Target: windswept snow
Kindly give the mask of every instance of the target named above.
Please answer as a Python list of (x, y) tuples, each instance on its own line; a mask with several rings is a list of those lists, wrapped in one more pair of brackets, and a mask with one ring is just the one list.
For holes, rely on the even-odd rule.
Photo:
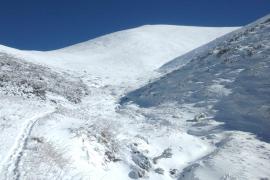
[[(269, 143), (270, 135), (269, 131), (270, 123), (270, 88), (269, 83), (270, 71), (269, 67), (270, 43), (270, 16), (267, 16), (247, 26), (220, 39), (205, 46), (193, 51), (194, 54), (188, 54), (178, 58), (162, 67), (160, 71), (164, 73), (169, 72), (155, 81), (146, 85), (141, 88), (127, 94), (121, 101), (122, 103), (129, 102), (133, 102), (144, 108), (162, 107), (166, 104), (175, 103), (175, 106), (170, 108), (183, 111), (180, 107), (186, 104), (193, 105), (193, 108), (201, 108), (203, 112), (195, 116), (193, 120), (187, 121), (194, 124), (188, 128), (188, 134), (199, 136), (203, 138), (211, 140), (215, 145), (216, 149), (201, 159), (193, 162), (178, 175), (179, 179), (269, 179), (270, 173), (266, 169), (270, 169)], [(218, 126), (211, 124), (216, 121), (224, 122), (224, 125)], [(245, 131), (245, 133), (236, 131), (236, 130)], [(185, 63), (180, 62), (182, 58)], [(259, 139), (266, 142), (262, 142)]]
[(1, 46), (0, 50), (32, 61), (37, 63), (50, 65), (56, 67), (62, 68), (83, 73), (87, 73), (91, 75), (100, 77), (108, 84), (120, 84), (129, 81), (134, 81), (138, 78), (145, 78), (148, 74), (170, 60), (221, 36), (238, 28), (236, 27), (222, 27), (218, 28), (208, 27), (177, 26), (169, 25), (149, 25), (121, 31), (107, 35), (88, 41), (58, 50), (45, 52), (29, 51), (17, 51), (14, 49)]
[[(24, 51), (0, 46), (0, 126), (1, 130), (0, 139), (1, 180), (18, 179), (51, 179), (82, 180), (141, 179), (161, 180), (184, 179), (248, 179), (269, 178), (269, 143), (261, 141), (249, 133), (225, 129), (224, 122), (217, 122), (216, 116), (220, 109), (215, 109), (222, 98), (230, 105), (229, 97), (233, 96), (240, 89), (244, 97), (250, 97), (250, 91), (243, 93), (247, 83), (241, 80), (254, 75), (257, 83), (252, 83), (253, 87), (258, 87), (262, 98), (253, 98), (255, 105), (265, 103), (259, 112), (266, 112), (268, 108), (266, 96), (267, 90), (267, 71), (268, 65), (266, 59), (256, 53), (268, 56), (268, 38), (269, 22), (262, 21), (266, 23), (251, 31), (246, 28), (220, 38), (209, 44), (203, 45), (238, 28), (221, 28), (157, 25), (149, 25), (114, 33), (62, 49), (44, 52), (36, 51)], [(237, 38), (225, 47), (220, 46), (228, 37)], [(235, 68), (232, 63), (242, 57)], [(256, 49), (257, 43), (260, 39), (262, 46)], [(250, 63), (244, 65), (241, 63), (244, 59)], [(138, 90), (126, 94), (129, 90), (138, 88)], [(248, 157), (250, 153), (257, 155)], [(259, 174), (253, 169), (257, 167)], [(210, 55), (208, 49), (213, 50)], [(146, 87), (140, 88), (144, 83)]]
[(216, 106), (212, 109), (217, 111), (216, 116), (217, 119), (228, 122), (227, 126), (235, 128), (239, 130), (247, 130), (269, 139), (270, 135), (268, 129), (270, 125), (269, 117), (270, 99), (269, 94), (270, 90), (268, 85), (269, 79), (269, 53), (270, 45), (269, 41), (270, 37), (270, 24), (267, 20), (262, 20), (255, 24), (250, 25), (232, 34), (218, 43), (215, 47), (207, 49), (193, 58), (184, 66), (168, 74), (156, 81), (136, 91), (129, 94), (127, 98), (138, 103), (142, 106), (151, 106), (160, 104), (170, 101), (175, 101), (179, 103), (196, 103), (203, 107), (209, 105)]

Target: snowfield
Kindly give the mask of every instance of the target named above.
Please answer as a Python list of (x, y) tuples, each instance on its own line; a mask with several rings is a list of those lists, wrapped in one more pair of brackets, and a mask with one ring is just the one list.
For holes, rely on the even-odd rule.
[(132, 29), (121, 31), (100, 37), (95, 39), (58, 50), (44, 52), (32, 51), (20, 51), (6, 47), (0, 47), (2, 51), (36, 63), (49, 65), (55, 67), (62, 68), (66, 70), (77, 71), (77, 73), (85, 73), (89, 76), (96, 76), (102, 79), (103, 83), (118, 85), (125, 82), (127, 86), (132, 83), (136, 83), (138, 78), (145, 78), (145, 76), (152, 76), (153, 71), (172, 59), (219, 37), (238, 28), (238, 27), (217, 28), (205, 27), (180, 26), (164, 25), (148, 25)]
[(26, 51), (0, 46), (0, 164), (0, 179), (6, 180), (51, 179), (79, 180), (84, 179), (106, 180), (149, 179), (153, 180), (192, 179), (196, 180), (235, 179), (270, 179), (270, 145), (268, 139), (270, 99), (269, 95), (270, 15), (241, 29), (233, 27), (226, 28), (196, 27), (164, 25), (149, 25), (114, 33), (58, 50), (44, 52), (36, 51)]

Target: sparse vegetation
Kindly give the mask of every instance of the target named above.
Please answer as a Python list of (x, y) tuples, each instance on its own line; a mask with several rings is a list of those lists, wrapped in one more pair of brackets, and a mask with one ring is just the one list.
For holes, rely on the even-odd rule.
[(42, 99), (46, 99), (46, 94), (49, 92), (65, 97), (69, 101), (76, 103), (80, 102), (82, 97), (88, 93), (88, 88), (80, 79), (73, 77), (67, 73), (63, 74), (56, 72), (51, 69), (47, 67), (35, 64), (18, 59), (14, 58), (9, 55), (1, 53), (0, 56), (0, 92), (4, 94), (16, 96), (22, 96), (27, 98), (31, 98), (36, 97)]
[(30, 142), (29, 140), (27, 148), (24, 153), (25, 154), (31, 154), (31, 156), (23, 156), (23, 160), (24, 166), (19, 166), (21, 173), (21, 178), (26, 177), (35, 177), (38, 175), (39, 178), (43, 179), (43, 178), (56, 180), (63, 176), (63, 172), (66, 171), (71, 163), (69, 159), (65, 157), (64, 156), (64, 152), (65, 153), (63, 149), (58, 147), (52, 143), (48, 141), (43, 138), (37, 137), (32, 137)]

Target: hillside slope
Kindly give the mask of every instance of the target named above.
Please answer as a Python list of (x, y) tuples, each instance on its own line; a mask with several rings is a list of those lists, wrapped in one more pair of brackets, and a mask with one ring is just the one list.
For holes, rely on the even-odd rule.
[(101, 77), (108, 83), (120, 83), (124, 81), (130, 81), (139, 77), (143, 77), (170, 60), (195, 48), (200, 46), (233, 30), (237, 29), (237, 27), (220, 28), (183, 26), (163, 25), (149, 25), (127, 30), (125, 30), (110, 34), (88, 41), (61, 49), (47, 52), (29, 51), (17, 51), (13, 49), (1, 46), (0, 51), (4, 51), (6, 53), (10, 53), (24, 59), (39, 63), (71, 70), (79, 72), (84, 72)]
[[(227, 122), (227, 125), (233, 128), (251, 131), (269, 140), (270, 136), (268, 129), (270, 126), (269, 115), (270, 93), (269, 81), (270, 73), (269, 69), (270, 45), (270, 22), (268, 16), (263, 19), (227, 36), (219, 42), (214, 42), (216, 46), (207, 45), (204, 51), (195, 55), (186, 65), (166, 75), (159, 80), (127, 95), (128, 99), (135, 102), (144, 107), (155, 106), (167, 102), (190, 103), (194, 103), (198, 106), (215, 106), (211, 109), (217, 111), (215, 114), (216, 119)], [(161, 68), (167, 70), (171, 67), (167, 65)], [(175, 59), (176, 63), (181, 62), (181, 58)]]
[[(266, 18), (232, 34), (221, 38), (209, 44), (187, 54), (171, 62), (168, 61), (218, 37), (236, 28), (211, 28), (172, 26), (146, 26), (114, 33), (80, 44), (58, 50), (46, 52), (30, 51), (23, 51), (1, 46), (0, 53), (0, 173), (0, 180), (39, 179), (57, 180), (61, 179), (84, 180), (94, 179), (101, 180), (138, 179), (165, 180), (186, 179), (191, 180), (242, 179), (270, 179), (270, 143), (258, 140), (253, 134), (224, 128), (224, 123), (217, 122), (225, 115), (217, 116), (222, 112), (231, 117), (230, 112), (240, 116), (244, 114), (258, 118), (257, 122), (262, 122), (260, 118), (268, 117), (268, 65), (264, 57), (268, 57), (269, 20)], [(124, 104), (119, 104), (119, 99), (132, 89), (140, 88), (143, 83), (148, 85), (121, 99)], [(254, 106), (260, 108), (260, 112), (254, 111), (244, 98), (251, 98)], [(225, 103), (229, 112), (220, 110), (219, 103)], [(251, 78), (255, 79), (251, 88), (247, 80)], [(255, 95), (253, 87), (259, 87)], [(161, 66), (158, 72), (154, 71)], [(156, 80), (160, 75), (164, 76)], [(242, 111), (236, 112), (237, 108)], [(236, 94), (233, 98), (229, 97)]]
[[(127, 90), (137, 88), (153, 77), (155, 69), (175, 57), (212, 40), (236, 28), (211, 28), (158, 25), (156, 26), (146, 26), (114, 33), (76, 45), (58, 50), (45, 52), (35, 51), (24, 51), (2, 46), (0, 46), (0, 139), (0, 179), (6, 180), (21, 179), (103, 179), (132, 179), (142, 177), (153, 179), (175, 179), (170, 173), (171, 169), (183, 169), (190, 162), (199, 158), (212, 149), (211, 145), (195, 136), (189, 135), (183, 131), (177, 131), (175, 126), (161, 126), (158, 132), (155, 132), (156, 126), (163, 121), (155, 123), (148, 123), (153, 115), (147, 115), (148, 112), (133, 106), (121, 108), (118, 102), (119, 97)], [(179, 158), (171, 158), (172, 154)], [(190, 153), (196, 146), (197, 150)], [(183, 146), (184, 150), (177, 148)], [(189, 145), (191, 141), (196, 143)], [(166, 140), (170, 136), (170, 141)], [(177, 141), (182, 138), (182, 142)]]
[[(178, 179), (183, 180), (248, 179), (269, 179), (270, 175), (267, 169), (270, 167), (269, 145), (270, 135), (269, 131), (270, 123), (270, 79), (270, 15), (269, 15), (241, 29), (231, 33), (215, 41), (174, 60), (161, 67), (159, 71), (165, 74), (155, 81), (129, 93), (121, 99), (121, 104), (136, 104), (145, 109), (154, 110), (160, 112), (169, 112), (176, 120), (173, 122), (186, 123), (187, 127), (187, 133), (207, 139), (214, 144), (216, 148), (212, 152), (193, 162), (185, 168), (177, 175)], [(195, 115), (189, 119), (182, 113), (187, 112)], [(216, 124), (218, 121), (223, 123)]]

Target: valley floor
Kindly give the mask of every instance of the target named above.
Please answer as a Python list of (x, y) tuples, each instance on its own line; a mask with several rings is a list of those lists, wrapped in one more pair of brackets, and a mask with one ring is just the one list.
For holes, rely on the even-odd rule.
[(219, 123), (212, 119), (210, 114), (205, 113), (206, 109), (196, 107), (195, 104), (184, 104), (180, 107), (174, 104), (167, 104), (152, 108), (143, 108), (131, 103), (121, 106), (118, 101), (128, 90), (137, 88), (143, 84), (139, 83), (115, 85), (104, 84), (101, 78), (85, 75), (79, 77), (90, 87), (90, 94), (83, 99), (81, 103), (75, 104), (56, 96), (49, 97), (54, 101), (44, 101), (1, 95), (0, 115), (1, 123), (0, 141), (1, 179), (94, 179), (98, 180), (125, 179), (136, 179), (140, 178), (157, 180), (162, 179), (266, 179), (270, 177), (269, 169), (270, 165), (270, 145), (257, 139), (252, 134), (234, 131), (225, 131)]

